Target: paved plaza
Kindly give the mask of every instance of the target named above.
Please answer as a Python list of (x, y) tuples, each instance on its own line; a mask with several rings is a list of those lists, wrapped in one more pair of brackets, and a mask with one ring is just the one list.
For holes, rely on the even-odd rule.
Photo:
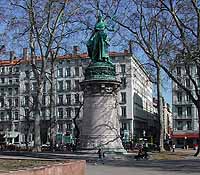
[(187, 153), (187, 156), (186, 156), (180, 160), (142, 160), (138, 161), (134, 160), (135, 153), (129, 154), (124, 158), (120, 156), (108, 157), (102, 161), (98, 159), (98, 155), (94, 153), (90, 154), (81, 152), (77, 153), (42, 153), (20, 152), (0, 152), (0, 159), (28, 159), (51, 160), (56, 160), (79, 159), (83, 159), (87, 161), (86, 175), (184, 175), (188, 174), (195, 175), (200, 175), (200, 155), (196, 158), (192, 156), (195, 151), (193, 150), (179, 150), (175, 150), (178, 152), (171, 153), (177, 155), (177, 157), (183, 154)]
[(198, 159), (189, 159), (185, 160), (175, 160), (161, 161), (163, 160), (156, 161), (152, 160), (142, 161), (131, 161), (127, 162), (125, 161), (105, 162), (104, 164), (100, 163), (94, 164), (87, 164), (87, 171), (86, 175), (180, 175), (178, 174), (183, 175), (189, 174), (194, 175), (199, 175), (200, 173), (200, 160)]

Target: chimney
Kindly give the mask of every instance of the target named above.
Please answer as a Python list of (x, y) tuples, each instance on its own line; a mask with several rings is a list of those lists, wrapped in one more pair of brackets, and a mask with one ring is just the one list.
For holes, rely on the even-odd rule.
[(10, 62), (14, 60), (14, 51), (10, 51)]
[(80, 50), (78, 46), (73, 46), (73, 54), (76, 55), (78, 54), (79, 50)]
[(129, 52), (132, 56), (132, 51), (133, 43), (130, 39), (128, 45), (129, 43)]
[(128, 50), (126, 48), (124, 51), (124, 54), (128, 54)]
[(24, 60), (28, 60), (28, 48), (23, 48), (23, 58)]

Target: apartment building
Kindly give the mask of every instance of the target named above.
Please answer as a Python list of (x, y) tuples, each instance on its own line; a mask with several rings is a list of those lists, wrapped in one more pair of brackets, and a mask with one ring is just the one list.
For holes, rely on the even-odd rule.
[[(191, 148), (197, 141), (198, 137), (198, 122), (197, 109), (193, 103), (190, 98), (186, 93), (186, 92), (181, 89), (177, 84), (173, 82), (172, 87), (172, 105), (173, 125), (173, 133), (172, 137), (175, 143), (178, 147), (183, 147), (186, 142)], [(185, 65), (184, 65), (180, 63), (176, 68), (174, 72), (174, 75), (176, 75), (180, 82), (184, 84), (189, 89), (194, 92), (194, 87), (192, 83), (186, 74)], [(197, 69), (195, 65), (190, 65), (189, 68), (190, 74), (194, 80), (198, 80), (196, 76), (197, 72)]]
[[(150, 138), (157, 138), (159, 125), (157, 115), (154, 114), (153, 99), (153, 87), (149, 75), (144, 68), (136, 58), (126, 50), (122, 53), (114, 52), (110, 52), (111, 59), (115, 66), (118, 80), (121, 81), (121, 87), (118, 95), (119, 117), (121, 125), (121, 131), (122, 137), (128, 137), (129, 139), (145, 137)], [(28, 137), (30, 142), (32, 142), (34, 137), (33, 133), (34, 111), (32, 107), (34, 103), (34, 95), (37, 88), (33, 72), (31, 70), (27, 49), (24, 49), (23, 58), (24, 59), (6, 60), (0, 62), (0, 107), (0, 142), (6, 141), (8, 143), (24, 143), (27, 130), (29, 131)], [(84, 69), (89, 65), (90, 61), (86, 53), (81, 54), (74, 52), (73, 54), (60, 56), (57, 58), (55, 66), (55, 83), (54, 94), (56, 99), (55, 106), (55, 113), (54, 120), (56, 120), (57, 130), (56, 132), (61, 135), (67, 132), (72, 132), (74, 127), (72, 119), (78, 115), (78, 122), (81, 126), (82, 112), (82, 108), (80, 111), (80, 103), (84, 102), (83, 94), (78, 83), (84, 80)], [(52, 120), (50, 113), (50, 85), (48, 76), (50, 75), (50, 61), (48, 68), (46, 71), (47, 77), (43, 86), (43, 94), (41, 118), (41, 133), (42, 143), (46, 143), (49, 142), (50, 132), (50, 127)], [(40, 64), (38, 60), (38, 65)]]
[[(165, 100), (163, 96), (162, 100), (163, 108), (163, 129), (164, 135), (163, 133), (164, 139), (164, 141), (168, 141), (171, 140), (171, 139), (173, 128), (172, 112), (171, 107)], [(158, 102), (157, 98), (154, 97), (153, 99), (155, 111), (155, 114), (158, 114)]]

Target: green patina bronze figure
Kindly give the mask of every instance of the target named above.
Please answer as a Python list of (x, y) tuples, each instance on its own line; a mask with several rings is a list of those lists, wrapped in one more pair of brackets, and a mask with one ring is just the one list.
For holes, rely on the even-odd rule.
[(96, 62), (100, 61), (101, 62), (107, 62), (112, 63), (109, 60), (108, 48), (109, 44), (108, 40), (107, 35), (105, 32), (105, 29), (107, 29), (106, 23), (103, 20), (102, 16), (99, 16), (98, 19), (97, 24), (96, 22), (95, 28), (87, 44), (88, 52), (89, 57), (93, 60), (92, 61)]
[(103, 20), (102, 16), (99, 16), (98, 19), (97, 24), (96, 22), (95, 28), (90, 38), (87, 43), (88, 54), (91, 60), (91, 61), (90, 65), (86, 68), (85, 73), (85, 79), (88, 80), (115, 80), (116, 78), (115, 68), (111, 61), (110, 61), (108, 49), (109, 45), (108, 38), (106, 33), (105, 30), (108, 29), (105, 22)]

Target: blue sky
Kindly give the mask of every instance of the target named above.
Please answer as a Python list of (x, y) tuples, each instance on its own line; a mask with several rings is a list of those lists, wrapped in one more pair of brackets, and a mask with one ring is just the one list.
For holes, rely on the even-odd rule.
[[(128, 48), (128, 41), (122, 41), (122, 40), (117, 37), (119, 37), (118, 34), (111, 32), (109, 32), (109, 38), (111, 38), (111, 45), (109, 50), (112, 51), (120, 51), (122, 52), (125, 51), (123, 50)], [(79, 45), (81, 48), (81, 52), (86, 52), (86, 47), (84, 42), (86, 42), (88, 38), (87, 37), (87, 36), (82, 33), (81, 33), (74, 36), (70, 39), (68, 43), (69, 51), (72, 49), (73, 45)], [(12, 36), (9, 36), (8, 34), (8, 38), (4, 38), (6, 39), (6, 43), (1, 42), (1, 40), (0, 39), (0, 44), (4, 44), (6, 45), (6, 49), (7, 51), (11, 50), (15, 50), (16, 51), (18, 56), (21, 56), (22, 52), (23, 45), (19, 46), (15, 40), (12, 40)], [(164, 77), (163, 75), (163, 91), (162, 93), (166, 101), (170, 104), (172, 103), (171, 101), (172, 97), (171, 82), (166, 76)], [(145, 56), (138, 50), (137, 50), (135, 54), (139, 59), (140, 61), (144, 61)], [(5, 28), (5, 27), (2, 22), (0, 26), (0, 37), (2, 37), (2, 34)], [(0, 7), (5, 6), (4, 4), (5, 0), (0, 0)], [(27, 43), (24, 43), (24, 47), (27, 47)], [(9, 37), (9, 41), (7, 40)]]

